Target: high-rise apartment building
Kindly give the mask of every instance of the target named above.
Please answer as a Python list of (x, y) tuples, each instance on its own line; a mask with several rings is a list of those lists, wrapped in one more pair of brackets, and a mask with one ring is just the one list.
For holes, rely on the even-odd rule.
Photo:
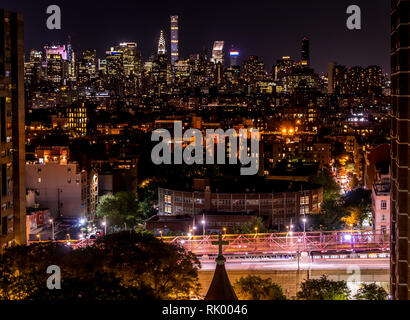
[(309, 66), (310, 64), (310, 41), (306, 37), (302, 39), (301, 56), (301, 62), (302, 66)]
[(179, 29), (178, 20), (179, 17), (176, 15), (174, 15), (170, 17), (171, 37), (171, 64), (173, 67), (175, 63), (179, 58), (179, 44), (178, 33)]
[(0, 9), (0, 151), (1, 155), (0, 160), (0, 201), (2, 210), (0, 210), (0, 251), (9, 245), (18, 244), (24, 244), (26, 240), (25, 185), (25, 117), (24, 94), (24, 56), (23, 17), (19, 14)]
[(410, 201), (409, 184), (410, 170), (409, 165), (410, 143), (410, 51), (410, 0), (392, 0), (391, 13), (391, 71), (392, 87), (391, 140), (391, 242), (391, 293), (394, 299), (407, 300), (410, 296), (410, 266), (409, 262), (410, 254), (410, 222), (409, 217)]

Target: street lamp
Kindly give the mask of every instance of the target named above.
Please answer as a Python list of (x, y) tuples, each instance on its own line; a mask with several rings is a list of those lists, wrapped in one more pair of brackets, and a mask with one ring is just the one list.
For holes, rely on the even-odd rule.
[(226, 235), (227, 228), (225, 227), (223, 227), (224, 234)]
[(257, 236), (258, 233), (258, 227), (256, 225), (254, 229)]
[(52, 232), (52, 238), (53, 242), (55, 240), (55, 236), (54, 223), (53, 219), (49, 219), (50, 224), (51, 222)]
[(159, 232), (162, 239), (162, 230), (159, 230)]
[(104, 216), (104, 222), (103, 220), (102, 224), (104, 227), (104, 236), (105, 236), (107, 232), (106, 231), (107, 224), (106, 220), (106, 216)]
[(306, 230), (305, 232), (306, 228), (305, 230), (307, 220), (305, 216), (302, 220), (303, 222), (304, 227), (304, 231), (303, 231), (305, 234)]
[(206, 222), (204, 218), (201, 222), (203, 226), (203, 236), (205, 236), (205, 224)]
[(37, 237), (37, 241), (40, 241), (40, 234), (37, 234), (36, 237)]

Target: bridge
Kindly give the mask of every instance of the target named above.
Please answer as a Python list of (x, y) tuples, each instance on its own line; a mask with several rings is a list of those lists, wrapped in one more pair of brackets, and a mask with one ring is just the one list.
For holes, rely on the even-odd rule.
[[(259, 234), (261, 233), (235, 235), (229, 234), (223, 235), (223, 240), (229, 242), (224, 247), (224, 255), (247, 254), (294, 254), (298, 252), (321, 253), (356, 252), (388, 251), (390, 246), (390, 238), (389, 234), (375, 233), (372, 231), (350, 230), (342, 230), (344, 231), (322, 232), (293, 232), (281, 233)], [(218, 235), (205, 235), (203, 236), (188, 236), (160, 237), (164, 242), (174, 244), (179, 246), (198, 255), (212, 255), (217, 254), (218, 247), (211, 243), (217, 241)]]
[[(389, 251), (390, 247), (390, 235), (371, 231), (355, 230), (345, 230), (341, 231), (303, 232), (272, 233), (266, 234), (262, 233), (246, 234), (223, 234), (223, 240), (229, 243), (223, 247), (224, 255), (240, 255), (249, 254), (266, 255), (273, 254), (284, 255), (288, 254), (292, 255), (298, 252), (308, 252), (312, 255), (317, 254), (334, 254), (350, 252), (382, 252)], [(157, 237), (167, 243), (176, 245), (201, 256), (210, 255), (216, 255), (219, 249), (211, 243), (218, 240), (218, 235)], [(54, 242), (59, 242), (64, 243), (73, 247), (84, 247), (92, 244), (95, 240), (87, 239), (82, 240), (60, 240)], [(44, 242), (49, 241), (32, 241), (29, 243)]]

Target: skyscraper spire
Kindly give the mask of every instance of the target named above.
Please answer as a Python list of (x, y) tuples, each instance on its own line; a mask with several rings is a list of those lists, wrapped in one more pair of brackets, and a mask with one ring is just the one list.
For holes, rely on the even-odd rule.
[(159, 55), (167, 53), (166, 52), (166, 47), (164, 35), (162, 30), (161, 29), (160, 36), (158, 44), (158, 53)]

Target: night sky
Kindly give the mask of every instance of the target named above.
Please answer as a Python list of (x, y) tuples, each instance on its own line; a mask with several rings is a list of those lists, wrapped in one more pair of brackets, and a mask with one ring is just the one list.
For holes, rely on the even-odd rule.
[[(26, 53), (32, 48), (41, 49), (46, 44), (65, 43), (68, 33), (72, 38), (72, 44), (75, 52), (90, 48), (97, 48), (97, 55), (102, 57), (106, 49), (118, 42), (125, 41), (136, 41), (145, 59), (155, 51), (160, 31), (164, 30), (169, 51), (169, 15), (177, 13), (180, 17), (180, 55), (185, 58), (191, 53), (199, 53), (205, 45), (210, 52), (214, 40), (224, 40), (228, 50), (233, 43), (241, 52), (241, 58), (257, 54), (265, 63), (268, 72), (277, 59), (284, 55), (289, 55), (296, 60), (300, 60), (300, 41), (303, 36), (307, 36), (311, 41), (311, 63), (317, 72), (326, 72), (328, 62), (333, 61), (349, 66), (381, 65), (384, 72), (389, 72), (390, 0), (257, 0), (239, 1), (223, 0), (216, 1), (180, 0), (169, 1), (109, 0), (72, 0), (68, 1), (50, 0), (0, 0), (0, 7), (23, 13), (25, 18), (25, 37)], [(354, 3), (362, 8), (362, 30), (349, 31), (346, 27), (346, 8)], [(46, 25), (46, 8), (53, 4), (59, 5), (62, 12), (62, 30), (47, 30)]]

